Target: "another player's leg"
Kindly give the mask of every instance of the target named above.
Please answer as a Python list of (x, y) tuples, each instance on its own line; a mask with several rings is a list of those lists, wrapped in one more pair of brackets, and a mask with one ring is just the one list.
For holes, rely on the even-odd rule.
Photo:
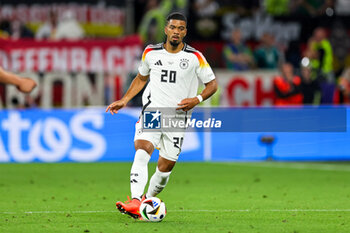
[(133, 164), (131, 170), (130, 177), (130, 181), (131, 195), (132, 199), (124, 203), (119, 201), (116, 204), (117, 209), (121, 212), (129, 215), (135, 218), (139, 218), (140, 216), (139, 212), (139, 208), (144, 190), (148, 180), (148, 163), (153, 152), (154, 148), (152, 143), (146, 140), (135, 140), (135, 149), (136, 151)]
[(149, 187), (146, 196), (149, 197), (153, 197), (159, 194), (165, 187), (168, 182), (171, 172), (177, 161), (173, 161), (163, 158), (160, 154), (159, 158), (158, 163), (156, 170), (156, 171), (153, 175), (150, 180)]

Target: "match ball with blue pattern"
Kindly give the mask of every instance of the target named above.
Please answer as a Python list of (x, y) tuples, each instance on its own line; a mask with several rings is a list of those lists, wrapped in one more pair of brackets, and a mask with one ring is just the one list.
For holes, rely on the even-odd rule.
[(150, 197), (152, 198), (148, 198), (143, 201), (140, 206), (140, 210), (139, 210), (143, 220), (146, 221), (155, 222), (159, 222), (163, 220), (166, 215), (167, 211), (166, 210), (165, 204), (163, 201), (156, 197)]

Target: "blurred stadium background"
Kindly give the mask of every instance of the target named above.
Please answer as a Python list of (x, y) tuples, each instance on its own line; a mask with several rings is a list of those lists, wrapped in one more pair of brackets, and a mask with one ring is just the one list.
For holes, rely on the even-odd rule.
[(143, 48), (150, 43), (158, 43), (164, 40), (163, 31), (166, 16), (173, 11), (183, 12), (188, 18), (188, 34), (185, 41), (202, 52), (214, 70), (220, 86), (219, 92), (203, 105), (215, 112), (222, 107), (234, 113), (245, 109), (263, 106), (272, 111), (282, 104), (286, 109), (307, 106), (324, 109), (335, 108), (344, 110), (346, 128), (341, 132), (318, 129), (312, 132), (253, 132), (225, 132), (215, 133), (191, 132), (186, 137), (180, 161), (295, 160), (350, 160), (350, 134), (347, 129), (349, 118), (347, 105), (350, 99), (350, 0), (233, 0), (229, 1), (197, 0), (148, 0), (113, 0), (90, 1), (86, 0), (52, 1), (33, 0), (29, 2), (18, 0), (2, 0), (0, 6), (0, 66), (10, 71), (35, 79), (40, 85), (29, 95), (23, 95), (13, 86), (0, 85), (0, 162), (51, 162), (72, 161), (83, 162), (106, 161), (132, 161), (134, 153), (133, 145), (134, 125), (138, 117), (141, 103), (140, 94), (117, 117), (104, 113), (105, 106), (123, 95), (137, 71), (138, 64)]

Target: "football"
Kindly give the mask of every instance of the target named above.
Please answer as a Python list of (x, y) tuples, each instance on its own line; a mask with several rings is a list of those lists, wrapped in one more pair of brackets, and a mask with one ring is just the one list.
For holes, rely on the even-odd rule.
[(143, 220), (146, 221), (155, 222), (159, 222), (163, 220), (166, 215), (166, 209), (165, 204), (163, 201), (156, 197), (150, 197), (152, 198), (148, 198), (143, 201), (140, 206), (140, 210), (139, 210)]

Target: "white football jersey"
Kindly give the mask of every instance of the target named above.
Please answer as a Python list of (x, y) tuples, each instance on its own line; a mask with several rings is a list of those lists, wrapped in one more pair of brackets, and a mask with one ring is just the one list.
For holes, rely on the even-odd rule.
[(183, 49), (177, 53), (170, 53), (166, 51), (162, 43), (155, 45), (150, 45), (146, 47), (143, 53), (141, 63), (138, 69), (139, 73), (143, 76), (150, 75), (148, 84), (143, 95), (143, 103), (144, 107), (178, 107), (178, 105), (183, 99), (195, 97), (197, 95), (198, 87), (198, 78), (205, 84), (216, 78), (215, 77), (213, 71), (204, 57), (200, 52), (185, 44)]

